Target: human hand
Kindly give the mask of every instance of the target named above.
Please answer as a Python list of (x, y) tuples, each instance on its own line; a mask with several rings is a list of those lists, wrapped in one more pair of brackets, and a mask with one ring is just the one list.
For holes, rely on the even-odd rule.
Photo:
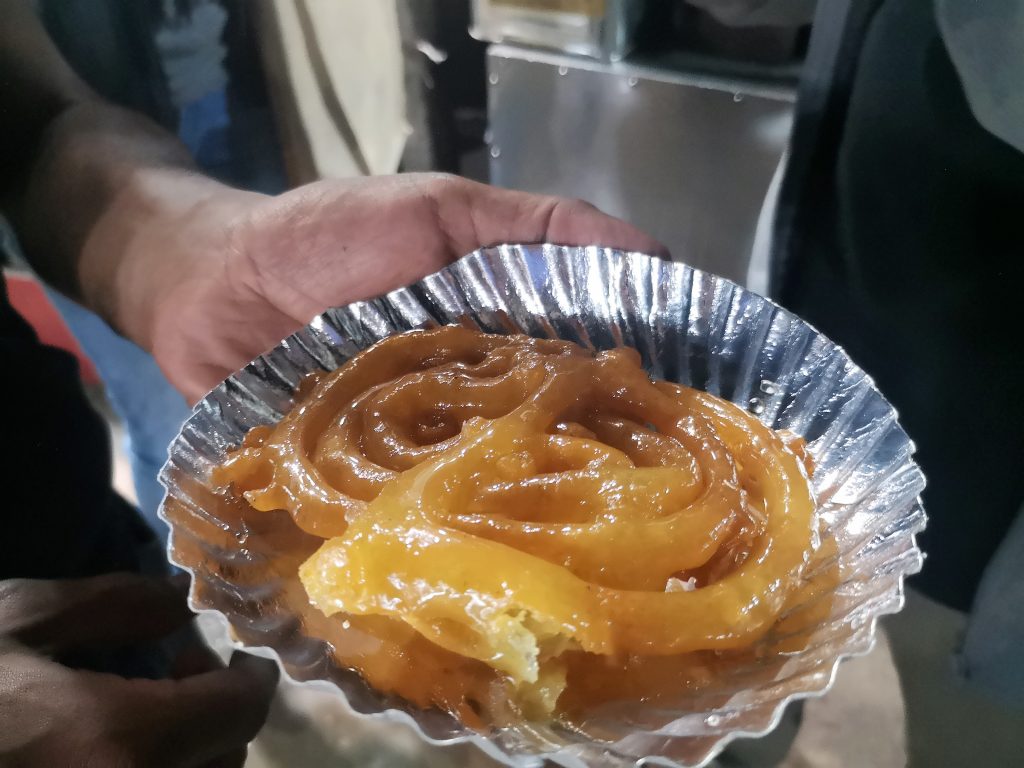
[(167, 583), (124, 573), (85, 579), (57, 581), (0, 580), (0, 766), (49, 767), (53, 766), (141, 768), (242, 766), (248, 744), (264, 722), (277, 679), (276, 666), (263, 659), (236, 653), (228, 668), (204, 671), (174, 680), (141, 680), (72, 669), (53, 659), (68, 652), (87, 648), (120, 646), (155, 639), (183, 625), (192, 617), (180, 593)]
[(595, 244), (664, 255), (665, 247), (626, 223), (606, 215), (586, 203), (501, 189), (450, 176), (425, 173), (314, 183), (273, 198), (230, 190), (212, 194), (186, 217), (143, 234), (134, 245), (146, 274), (133, 284), (148, 281), (151, 288), (136, 292), (136, 307), (119, 311), (118, 324), (151, 351), (173, 384), (193, 402), (227, 376), (330, 307), (372, 297), (411, 283), (477, 248), (494, 244), (551, 242), (572, 245)]

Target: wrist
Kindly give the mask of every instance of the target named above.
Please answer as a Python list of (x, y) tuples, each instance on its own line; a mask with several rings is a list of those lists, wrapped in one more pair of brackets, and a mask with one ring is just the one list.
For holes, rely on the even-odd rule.
[(78, 266), (78, 278), (83, 300), (121, 334), (152, 352), (154, 328), (161, 313), (172, 309), (200, 268), (216, 268), (215, 260), (225, 259), (231, 222), (242, 216), (261, 195), (239, 191), (188, 170), (165, 168), (142, 168), (132, 171), (86, 240)]

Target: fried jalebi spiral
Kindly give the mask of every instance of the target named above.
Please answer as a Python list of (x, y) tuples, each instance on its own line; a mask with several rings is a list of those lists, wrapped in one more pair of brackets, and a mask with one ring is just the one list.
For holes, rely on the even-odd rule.
[[(569, 672), (589, 657), (639, 659), (750, 647), (776, 623), (797, 587), (818, 539), (803, 441), (776, 433), (733, 404), (686, 387), (648, 378), (634, 349), (622, 348), (594, 354), (570, 342), (484, 334), (457, 326), (403, 334), (382, 341), (316, 382), (305, 398), (275, 426), (255, 429), (216, 474), (258, 510), (287, 510), (301, 529), (326, 541), (299, 569), (309, 599), (323, 614), (373, 618), (380, 633), (417, 637), (456, 657), (481, 663), (533, 717), (555, 711)], [(346, 658), (374, 683), (374, 666), (358, 659)], [(398, 686), (390, 686), (418, 701), (415, 680)]]

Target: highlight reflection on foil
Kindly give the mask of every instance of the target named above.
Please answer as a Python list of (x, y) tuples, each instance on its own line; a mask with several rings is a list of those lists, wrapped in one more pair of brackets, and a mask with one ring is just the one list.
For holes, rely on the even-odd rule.
[[(410, 724), (432, 743), (471, 742), (511, 767), (540, 766), (545, 759), (564, 765), (630, 765), (646, 756), (685, 766), (703, 766), (735, 736), (760, 734), (775, 726), (787, 702), (827, 692), (840, 659), (869, 651), (874, 641), (876, 617), (902, 608), (902, 579), (920, 569), (922, 558), (914, 539), (926, 522), (919, 498), (925, 479), (912, 459), (913, 445), (898, 424), (894, 410), (842, 350), (796, 316), (722, 278), (644, 255), (601, 248), (508, 245), (479, 250), (417, 283), (380, 298), (330, 310), (225, 381), (200, 402), (172, 446), (161, 479), (168, 491), (161, 514), (171, 527), (169, 558), (193, 575), (192, 607), (224, 615), (242, 645), (265, 648), (295, 680), (334, 686), (354, 711)], [(744, 406), (773, 428), (790, 430), (806, 438), (817, 466), (813, 479), (820, 516), (838, 547), (840, 580), (829, 617), (821, 623), (804, 650), (796, 654), (767, 644), (755, 661), (739, 664), (712, 690), (670, 712), (632, 708), (573, 729), (525, 724), (481, 736), (440, 712), (419, 710), (369, 689), (355, 673), (335, 667), (325, 643), (303, 633), (303, 612), (310, 610), (295, 571), (303, 536), (271, 514), (250, 512), (244, 502), (211, 485), (208, 473), (252, 426), (275, 422), (292, 407), (294, 390), (307, 372), (332, 369), (379, 339), (414, 327), (463, 322), (487, 331), (564, 338), (598, 350), (626, 344), (638, 350), (652, 375), (700, 388)]]

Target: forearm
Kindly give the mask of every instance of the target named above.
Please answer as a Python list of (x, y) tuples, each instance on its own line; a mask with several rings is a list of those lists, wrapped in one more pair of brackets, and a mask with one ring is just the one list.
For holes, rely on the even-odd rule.
[[(42, 277), (66, 294), (92, 307), (109, 290), (102, 284), (119, 268), (122, 252), (131, 235), (131, 225), (143, 227), (153, 213), (137, 189), (140, 179), (154, 173), (187, 176), (191, 161), (186, 151), (173, 138), (141, 117), (96, 100), (80, 100), (66, 107), (44, 126), (26, 159), (19, 184), (9, 191), (8, 206), (27, 258)], [(99, 229), (108, 231), (101, 249), (88, 247)], [(113, 221), (120, 221), (119, 232), (111, 232)]]
[(104, 102), (78, 79), (62, 59), (26, 3), (0, 0), (5, 21), (0, 30), (0, 139), (0, 203), (15, 226), (28, 261), (53, 286), (90, 307), (131, 338), (145, 346), (149, 311), (163, 271), (182, 266), (171, 262), (192, 234), (183, 225), (203, 217), (198, 213), (215, 194), (241, 195), (198, 173), (185, 147), (172, 135), (144, 117)]
[[(197, 172), (188, 153), (173, 137), (141, 116), (95, 101), (73, 104), (48, 126), (14, 210), (14, 219), (25, 251), (35, 269), (53, 286), (97, 312), (118, 330), (144, 347), (148, 345), (148, 316), (159, 288), (188, 266), (184, 262), (190, 247), (189, 240), (199, 238), (210, 199), (242, 195)], [(191, 249), (201, 249), (206, 243), (191, 242)]]

